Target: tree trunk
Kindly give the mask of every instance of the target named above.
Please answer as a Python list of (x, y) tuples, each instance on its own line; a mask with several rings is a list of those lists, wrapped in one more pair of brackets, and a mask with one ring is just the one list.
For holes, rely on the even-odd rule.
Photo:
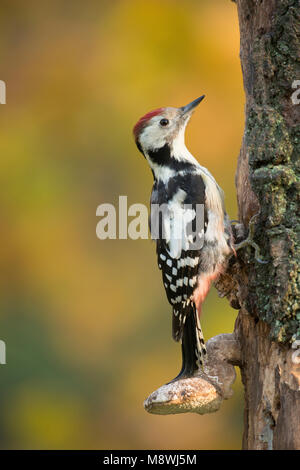
[(238, 286), (235, 302), (241, 306), (235, 326), (235, 334), (241, 345), (242, 363), (240, 367), (245, 391), (245, 425), (243, 441), (243, 449), (300, 449), (300, 367), (296, 352), (290, 347), (300, 336), (299, 283), (299, 204), (300, 104), (293, 104), (291, 97), (294, 91), (293, 82), (300, 79), (300, 7), (299, 0), (237, 0), (241, 39), (241, 59), (246, 97), (246, 118), (245, 131), (237, 169), (236, 179), (239, 213), (239, 218), (247, 227), (251, 217), (257, 213), (254, 237), (267, 264), (262, 264), (255, 260), (251, 247), (244, 249), (239, 257), (240, 270), (237, 279)]

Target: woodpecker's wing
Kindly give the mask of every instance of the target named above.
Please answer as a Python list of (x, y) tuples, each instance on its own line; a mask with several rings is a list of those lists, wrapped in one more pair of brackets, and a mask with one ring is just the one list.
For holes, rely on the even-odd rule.
[[(162, 237), (157, 240), (157, 248), (158, 264), (162, 272), (164, 285), (168, 299), (173, 308), (173, 336), (176, 341), (181, 340), (186, 317), (191, 311), (191, 299), (196, 288), (201, 258), (201, 252), (204, 240), (205, 223), (207, 222), (207, 215), (205, 209), (205, 189), (202, 177), (198, 174), (188, 174), (181, 181), (177, 181), (176, 190), (168, 202), (168, 211), (163, 212), (162, 221)], [(173, 190), (169, 182), (169, 191)]]
[(185, 319), (191, 308), (191, 299), (197, 286), (197, 282), (199, 266), (199, 259), (201, 254), (194, 251), (185, 250), (181, 252), (181, 256), (179, 259), (175, 259), (169, 256), (168, 251), (161, 246), (158, 250), (158, 260), (159, 266), (162, 271), (164, 285), (168, 299), (173, 308), (173, 336), (176, 341), (180, 340), (182, 335), (182, 329), (185, 323)]

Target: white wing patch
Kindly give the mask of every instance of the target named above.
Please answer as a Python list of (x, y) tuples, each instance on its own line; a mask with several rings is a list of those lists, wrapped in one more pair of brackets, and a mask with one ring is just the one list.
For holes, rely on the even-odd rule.
[[(163, 222), (164, 226), (164, 233), (168, 247), (168, 252), (171, 258), (176, 259), (180, 258), (182, 251), (189, 249), (189, 243), (192, 241), (187, 238), (187, 225), (194, 220), (196, 213), (194, 209), (185, 208), (183, 203), (187, 195), (185, 191), (180, 188), (169, 202), (168, 205), (168, 214), (165, 214)], [(179, 264), (177, 267), (180, 268)]]

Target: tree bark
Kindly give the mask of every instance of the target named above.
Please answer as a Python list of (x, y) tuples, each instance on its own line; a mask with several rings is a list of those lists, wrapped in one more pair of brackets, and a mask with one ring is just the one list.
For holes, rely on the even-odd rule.
[(299, 283), (299, 261), (300, 243), (299, 202), (300, 104), (293, 104), (291, 97), (294, 91), (292, 85), (295, 80), (300, 79), (300, 0), (237, 0), (241, 39), (240, 53), (246, 98), (246, 119), (245, 130), (237, 168), (236, 181), (240, 221), (247, 227), (250, 219), (256, 214), (254, 237), (267, 264), (262, 264), (256, 261), (251, 247), (242, 250), (234, 275), (236, 284), (230, 295), (231, 304), (240, 306), (235, 328), (235, 334), (241, 346), (242, 362), (240, 367), (245, 393), (245, 399), (243, 449), (300, 449), (300, 369), (295, 352), (291, 347), (300, 336)]

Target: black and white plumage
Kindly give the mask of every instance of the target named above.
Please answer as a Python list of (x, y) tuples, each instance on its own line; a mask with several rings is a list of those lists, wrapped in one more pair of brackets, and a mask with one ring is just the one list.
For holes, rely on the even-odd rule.
[[(233, 243), (229, 219), (225, 211), (223, 193), (213, 177), (190, 153), (185, 146), (184, 137), (186, 125), (195, 108), (202, 100), (204, 96), (181, 108), (160, 108), (149, 113), (140, 119), (134, 128), (134, 133), (136, 144), (148, 162), (153, 173), (154, 183), (151, 198), (151, 210), (153, 215), (154, 207), (165, 207), (159, 218), (154, 218), (159, 228), (157, 237), (157, 258), (168, 300), (172, 307), (173, 312), (172, 331), (174, 340), (182, 342), (182, 369), (178, 377), (190, 376), (202, 366), (206, 350), (199, 319), (203, 302), (210, 288), (211, 282), (217, 278), (228, 257), (233, 251)], [(200, 230), (197, 224), (199, 217), (197, 209), (202, 207)]]

